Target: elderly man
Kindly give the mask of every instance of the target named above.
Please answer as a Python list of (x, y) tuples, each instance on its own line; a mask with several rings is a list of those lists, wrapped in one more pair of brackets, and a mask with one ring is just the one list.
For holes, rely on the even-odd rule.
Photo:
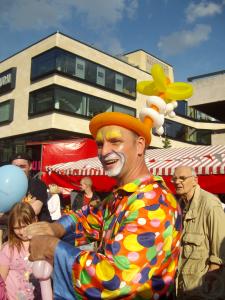
[(177, 281), (177, 293), (178, 299), (223, 299), (224, 291), (224, 280), (221, 276), (222, 268), (220, 267), (224, 264), (225, 248), (223, 250), (225, 238), (225, 216), (222, 208), (221, 203), (217, 197), (200, 188), (195, 170), (187, 166), (180, 166), (175, 169), (172, 179), (183, 213), (183, 232), (181, 242), (181, 254), (178, 268)]
[[(108, 175), (114, 177), (118, 180), (118, 186), (107, 200), (104, 208), (99, 209), (95, 207), (86, 206), (70, 215), (64, 216), (55, 223), (51, 224), (42, 223), (30, 226), (27, 231), (28, 235), (33, 236), (31, 243), (31, 260), (45, 259), (50, 261), (54, 260), (54, 299), (168, 299), (173, 289), (173, 282), (179, 255), (179, 245), (181, 218), (176, 200), (160, 178), (151, 175), (145, 163), (144, 156), (145, 149), (150, 143), (150, 131), (140, 120), (125, 114), (113, 112), (96, 115), (90, 122), (90, 130), (97, 143), (99, 157)], [(94, 251), (80, 251), (78, 247), (91, 238), (98, 242), (98, 249)], [(59, 239), (74, 232), (76, 235), (74, 247)], [(36, 236), (45, 233), (53, 236)]]

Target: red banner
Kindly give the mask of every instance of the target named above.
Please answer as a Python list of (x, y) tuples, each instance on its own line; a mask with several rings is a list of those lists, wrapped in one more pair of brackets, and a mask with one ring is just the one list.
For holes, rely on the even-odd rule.
[[(42, 179), (47, 185), (51, 183), (55, 183), (60, 186), (65, 188), (74, 189), (79, 189), (79, 183), (82, 176), (61, 175), (53, 172), (48, 174), (46, 171), (46, 166), (54, 165), (61, 163), (74, 162), (83, 159), (91, 158), (97, 156), (97, 146), (94, 140), (85, 138), (83, 139), (78, 139), (67, 142), (54, 142), (47, 144), (42, 144), (42, 165), (41, 169), (42, 173)], [(90, 176), (93, 182), (93, 185), (96, 191), (106, 192), (111, 190), (115, 184), (115, 180), (106, 176)]]

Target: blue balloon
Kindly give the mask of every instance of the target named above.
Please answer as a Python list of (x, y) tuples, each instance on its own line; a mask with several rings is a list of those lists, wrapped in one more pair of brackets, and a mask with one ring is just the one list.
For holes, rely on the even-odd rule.
[(28, 187), (28, 180), (26, 175), (23, 170), (16, 166), (12, 165), (5, 165), (1, 167), (0, 168), (0, 212), (6, 212), (16, 203), (22, 200), (22, 199), (26, 194)]

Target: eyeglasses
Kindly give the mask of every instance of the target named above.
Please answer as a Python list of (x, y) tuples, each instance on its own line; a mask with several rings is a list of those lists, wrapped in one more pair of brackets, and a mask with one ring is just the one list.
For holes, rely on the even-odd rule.
[(174, 183), (177, 181), (183, 182), (187, 180), (185, 179), (191, 178), (189, 177), (193, 177), (193, 175), (189, 175), (191, 176), (185, 176), (175, 177), (171, 178), (171, 182)]

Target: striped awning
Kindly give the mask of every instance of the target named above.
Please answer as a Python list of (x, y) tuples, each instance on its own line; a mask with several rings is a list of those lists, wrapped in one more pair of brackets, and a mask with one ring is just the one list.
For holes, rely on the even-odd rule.
[(219, 174), (225, 174), (225, 146), (221, 145), (215, 146), (199, 146), (179, 148), (158, 149), (154, 149), (146, 151), (146, 163), (152, 173), (156, 175), (172, 175), (176, 167), (180, 165), (186, 165), (194, 168), (198, 175)]
[(86, 176), (92, 176), (97, 175), (95, 176), (103, 175), (105, 174), (101, 163), (98, 158), (99, 157), (92, 157), (94, 158), (90, 158), (76, 161), (77, 162), (72, 162), (56, 164), (51, 166), (46, 166), (46, 170), (49, 174), (53, 172), (57, 173), (61, 175)]
[[(156, 175), (172, 175), (176, 167), (180, 165), (187, 165), (193, 167), (198, 175), (219, 174), (225, 174), (225, 146), (221, 145), (215, 146), (198, 146), (179, 148), (157, 149), (150, 149), (146, 151), (145, 160), (148, 167), (151, 172)], [(62, 163), (46, 167), (46, 171), (49, 173), (54, 172), (64, 175), (78, 175), (82, 176), (103, 175), (105, 174), (101, 163), (97, 157), (81, 160), (74, 162)]]

